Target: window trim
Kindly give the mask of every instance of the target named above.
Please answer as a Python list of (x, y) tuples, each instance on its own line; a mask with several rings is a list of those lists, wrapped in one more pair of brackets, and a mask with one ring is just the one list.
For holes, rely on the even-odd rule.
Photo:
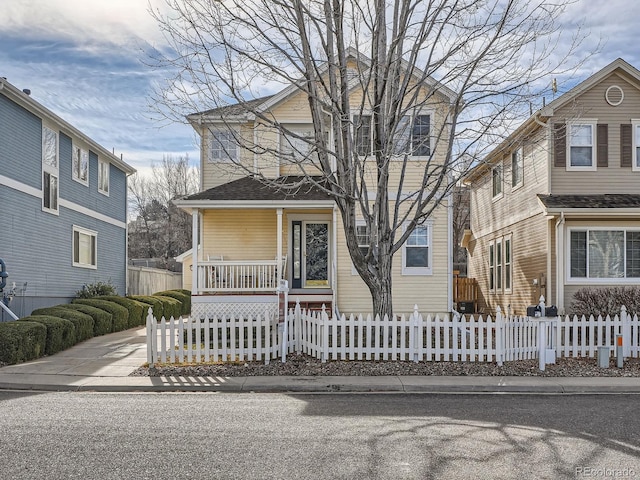
[[(89, 155), (89, 151), (81, 147), (75, 143), (72, 143), (72, 161), (71, 165), (72, 173), (72, 179), (77, 182), (85, 186), (89, 186), (89, 162), (90, 164)], [(78, 173), (75, 168), (75, 158), (77, 152), (79, 152), (78, 165), (81, 165), (82, 159), (82, 153), (86, 154), (87, 168), (86, 177), (87, 178), (83, 180), (77, 173)]]
[[(491, 170), (491, 186), (492, 200), (495, 201), (501, 199), (504, 195), (504, 170), (503, 165), (504, 164), (500, 163), (494, 166)], [(495, 193), (496, 187), (496, 181), (495, 172), (499, 170), (500, 172), (499, 177), (500, 185), (500, 189), (498, 193)]]
[[(567, 227), (567, 233), (564, 247), (565, 249), (565, 283), (569, 285), (580, 285), (584, 284), (591, 285), (628, 284), (636, 284), (640, 281), (640, 277), (627, 277), (626, 252), (627, 232), (640, 232), (640, 227), (610, 226), (576, 226), (572, 227)], [(624, 273), (625, 277), (609, 278), (603, 278), (589, 277), (589, 258), (588, 254), (589, 246), (589, 231), (622, 231), (624, 240), (623, 257)], [(587, 271), (585, 277), (571, 277), (571, 232), (586, 232), (587, 236), (586, 267)]]
[(640, 149), (640, 145), (638, 141), (638, 134), (640, 134), (640, 119), (631, 119), (632, 131), (632, 171), (640, 172), (640, 156), (638, 156), (638, 149)]
[[(567, 159), (566, 164), (566, 171), (597, 171), (597, 119), (579, 119), (581, 120), (569, 121), (566, 124), (566, 135), (567, 139), (566, 144), (566, 155)], [(571, 130), (573, 126), (589, 126), (591, 129), (591, 165), (585, 166), (572, 166), (571, 147), (574, 146), (578, 147), (587, 145), (572, 145), (572, 139)]]
[[(231, 128), (222, 128), (211, 126), (207, 130), (207, 153), (206, 157), (208, 162), (213, 164), (220, 163), (231, 163), (238, 162), (240, 158), (240, 152), (239, 143), (237, 140), (237, 133)], [(223, 147), (218, 150), (225, 153), (224, 158), (222, 156), (218, 157), (213, 157), (213, 147), (216, 134), (222, 134), (229, 135), (229, 141), (233, 141), (234, 147), (235, 147), (233, 156), (228, 154), (229, 150)], [(221, 146), (223, 144), (218, 141)]]
[[(523, 186), (524, 182), (524, 148), (520, 147), (511, 153), (511, 185), (512, 191), (516, 190)], [(520, 179), (518, 183), (514, 183), (515, 177), (515, 173), (517, 167), (520, 173)], [(514, 155), (518, 155), (520, 160), (518, 165), (514, 168)]]
[[(72, 226), (72, 266), (74, 267), (97, 270), (97, 261), (98, 251), (97, 240), (98, 232), (74, 225)], [(93, 250), (90, 254), (94, 263), (88, 264), (80, 262), (80, 252), (78, 255), (78, 261), (76, 261), (76, 232), (78, 236), (79, 241), (79, 235), (85, 235), (91, 237), (91, 245)], [(80, 248), (78, 244), (78, 252)]]
[[(408, 238), (407, 239), (402, 246), (402, 276), (424, 276), (433, 275), (433, 220), (426, 220), (415, 228), (424, 227), (427, 231), (427, 243), (426, 247), (428, 250), (428, 254), (427, 259), (428, 263), (428, 267), (406, 267), (406, 261), (407, 257), (406, 253)], [(403, 233), (405, 233), (408, 225), (406, 222), (403, 226)]]
[[(60, 180), (59, 173), (60, 157), (59, 148), (59, 132), (54, 129), (44, 124), (42, 126), (42, 138), (41, 145), (42, 153), (41, 157), (42, 173), (41, 178), (42, 186), (41, 201), (42, 211), (56, 215), (59, 215)], [(46, 150), (45, 145), (45, 130), (49, 130), (54, 135), (56, 144), (55, 149), (55, 166), (49, 164), (45, 162), (45, 154)], [(45, 179), (46, 174), (47, 176), (55, 178), (56, 189), (55, 190), (55, 198), (51, 197), (51, 182), (49, 182), (49, 202), (50, 206), (45, 206), (45, 193), (47, 190)], [(55, 204), (55, 208), (50, 207), (52, 203)]]
[[(110, 188), (110, 162), (107, 161), (99, 157), (98, 162), (98, 192), (106, 196), (109, 196)], [(102, 172), (102, 166), (106, 164), (106, 186), (107, 186), (106, 190), (102, 188), (102, 181), (101, 181), (103, 173)]]

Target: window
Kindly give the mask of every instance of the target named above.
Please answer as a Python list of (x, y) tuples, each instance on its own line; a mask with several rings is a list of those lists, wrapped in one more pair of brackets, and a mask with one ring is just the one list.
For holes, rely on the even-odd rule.
[(99, 166), (98, 171), (98, 190), (102, 193), (108, 195), (109, 193), (109, 178), (110, 166), (109, 162), (104, 161), (101, 159), (99, 159), (98, 166)]
[(363, 115), (361, 116), (354, 116), (355, 144), (356, 153), (360, 156), (366, 156), (371, 154), (371, 144), (372, 140), (371, 133), (371, 115)]
[(365, 224), (357, 224), (356, 227), (356, 236), (358, 244), (358, 248), (359, 248), (363, 255), (367, 255), (369, 249), (370, 239), (370, 232), (368, 226)]
[(640, 120), (632, 120), (632, 129), (633, 133), (632, 142), (632, 170), (636, 171), (640, 171)]
[(97, 268), (97, 257), (96, 253), (97, 241), (97, 234), (96, 232), (73, 226), (73, 266), (87, 268)]
[(397, 155), (408, 154), (414, 157), (424, 157), (430, 155), (430, 115), (417, 115), (412, 119), (408, 116), (403, 116), (398, 123), (395, 135), (393, 149), (393, 153)]
[(498, 165), (493, 168), (492, 173), (492, 195), (494, 199), (501, 198), (503, 193), (503, 169), (502, 165)]
[(569, 254), (569, 267), (570, 277), (574, 279), (596, 279), (600, 280), (607, 279), (640, 278), (640, 230), (575, 229), (570, 231)]
[(431, 241), (431, 224), (417, 225), (403, 246), (403, 267), (402, 271), (403, 275), (428, 275), (432, 274)]
[(511, 185), (513, 189), (517, 188), (523, 184), (524, 174), (524, 168), (523, 149), (521, 148), (513, 152), (511, 156)]
[(512, 243), (511, 236), (504, 238), (504, 286), (505, 292), (510, 293), (512, 288), (512, 253), (511, 251), (512, 247)]
[(301, 125), (290, 125), (285, 128), (292, 133), (288, 135), (283, 133), (281, 136), (281, 142), (280, 149), (283, 159), (293, 162), (298, 162), (309, 158), (315, 142), (315, 136), (312, 124), (303, 124)]
[(567, 126), (567, 157), (569, 158), (568, 169), (595, 170), (596, 168), (594, 151), (595, 139), (595, 123), (569, 123)]
[(86, 185), (88, 185), (88, 170), (89, 158), (88, 151), (80, 148), (73, 144), (72, 151), (72, 178), (77, 181)]
[(238, 144), (234, 132), (229, 130), (211, 129), (209, 131), (210, 144), (209, 151), (209, 162), (226, 162), (238, 160)]
[(511, 293), (512, 289), (512, 233), (492, 240), (489, 244), (489, 251), (488, 255), (489, 265), (489, 290), (494, 293)]
[(495, 276), (496, 274), (495, 284), (496, 290), (502, 290), (503, 267), (502, 260), (503, 262), (502, 240), (497, 240), (495, 244)]
[(42, 205), (44, 210), (54, 214), (58, 214), (58, 198), (59, 194), (58, 187), (58, 175), (59, 171), (58, 150), (58, 134), (53, 130), (43, 125), (42, 136), (42, 195), (43, 201)]
[(489, 245), (489, 287), (490, 291), (495, 291), (495, 243), (491, 242)]

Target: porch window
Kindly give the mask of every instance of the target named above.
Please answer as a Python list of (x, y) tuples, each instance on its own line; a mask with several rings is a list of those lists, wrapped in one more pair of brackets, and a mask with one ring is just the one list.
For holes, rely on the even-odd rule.
[(585, 230), (571, 230), (569, 251), (570, 277), (576, 279), (611, 279), (640, 278), (640, 230), (625, 230), (587, 229)]
[(595, 122), (593, 123), (569, 123), (567, 126), (567, 156), (569, 159), (567, 169), (588, 170), (596, 170), (595, 157)]
[(59, 171), (58, 148), (58, 136), (57, 132), (43, 125), (42, 132), (42, 197), (43, 201), (42, 205), (44, 210), (50, 213), (58, 214), (58, 177)]
[(77, 146), (73, 144), (72, 151), (72, 178), (77, 181), (85, 185), (88, 185), (88, 170), (89, 158), (88, 151)]
[(209, 129), (209, 162), (221, 162), (238, 161), (238, 144), (234, 132), (229, 130), (215, 129)]
[(432, 275), (432, 226), (430, 222), (425, 224), (416, 226), (409, 236), (403, 247), (402, 272), (403, 275)]
[(73, 266), (77, 267), (92, 268), (97, 268), (97, 257), (96, 253), (97, 241), (97, 233), (93, 231), (74, 226), (73, 229)]

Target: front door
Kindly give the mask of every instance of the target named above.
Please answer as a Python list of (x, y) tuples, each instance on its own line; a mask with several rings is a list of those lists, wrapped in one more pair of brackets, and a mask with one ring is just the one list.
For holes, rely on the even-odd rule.
[(292, 265), (293, 269), (292, 288), (329, 288), (329, 221), (293, 221), (292, 226)]

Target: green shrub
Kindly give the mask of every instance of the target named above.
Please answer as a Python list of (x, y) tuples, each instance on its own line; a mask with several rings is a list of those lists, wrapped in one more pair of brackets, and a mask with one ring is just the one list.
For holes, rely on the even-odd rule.
[[(127, 298), (131, 298), (143, 303), (153, 308), (153, 315), (157, 320), (161, 319), (164, 314), (164, 304), (160, 298), (153, 296), (136, 295), (127, 297)], [(146, 323), (146, 316), (145, 321)]]
[(60, 305), (58, 307), (80, 312), (89, 315), (93, 318), (93, 335), (98, 336), (106, 334), (111, 332), (113, 322), (111, 313), (96, 307), (82, 304), (66, 304)]
[(31, 315), (20, 319), (18, 321), (35, 322), (40, 323), (46, 326), (47, 331), (46, 336), (45, 355), (52, 355), (61, 351), (69, 348), (75, 344), (76, 334), (74, 325), (71, 321), (58, 317), (43, 315)]
[(47, 327), (41, 323), (25, 321), (0, 322), (0, 362), (11, 364), (19, 363), (39, 358), (45, 353), (47, 332)]
[(176, 289), (172, 291), (176, 291), (182, 293), (191, 297), (192, 293), (191, 290), (183, 289)]
[(41, 315), (52, 316), (65, 319), (70, 321), (74, 324), (76, 336), (75, 343), (81, 342), (94, 336), (94, 319), (88, 314), (61, 307), (63, 306), (53, 306), (55, 307), (43, 308), (32, 311), (32, 315)]
[(579, 289), (573, 296), (569, 313), (570, 315), (587, 316), (594, 315), (594, 318), (601, 314), (604, 318), (607, 314), (613, 316), (620, 313), (621, 306), (624, 305), (629, 313), (634, 314), (640, 314), (640, 286), (630, 286), (626, 287), (611, 287), (591, 288), (587, 287)]
[(160, 299), (163, 303), (164, 317), (168, 320), (172, 317), (178, 319), (182, 314), (182, 303), (178, 300), (174, 298), (160, 295), (153, 295), (154, 298)]
[(124, 307), (113, 302), (96, 298), (90, 299), (73, 299), (71, 303), (88, 305), (96, 307), (111, 313), (112, 317), (112, 321), (111, 332), (116, 332), (128, 329), (128, 320), (129, 314), (127, 308)]
[(92, 298), (100, 296), (104, 296), (117, 295), (117, 289), (110, 280), (106, 282), (98, 282), (90, 284), (85, 285), (82, 289), (76, 292), (76, 296), (79, 298)]
[(132, 328), (145, 325), (146, 321), (146, 315), (148, 311), (148, 306), (145, 304), (131, 298), (116, 296), (105, 296), (100, 298), (100, 300), (105, 300), (116, 303), (126, 308), (127, 308), (129, 314), (128, 321), (128, 328)]
[(152, 295), (157, 296), (164, 296), (174, 298), (182, 303), (181, 315), (189, 315), (191, 311), (191, 295), (184, 294), (182, 290), (168, 290), (166, 291), (157, 292)]

